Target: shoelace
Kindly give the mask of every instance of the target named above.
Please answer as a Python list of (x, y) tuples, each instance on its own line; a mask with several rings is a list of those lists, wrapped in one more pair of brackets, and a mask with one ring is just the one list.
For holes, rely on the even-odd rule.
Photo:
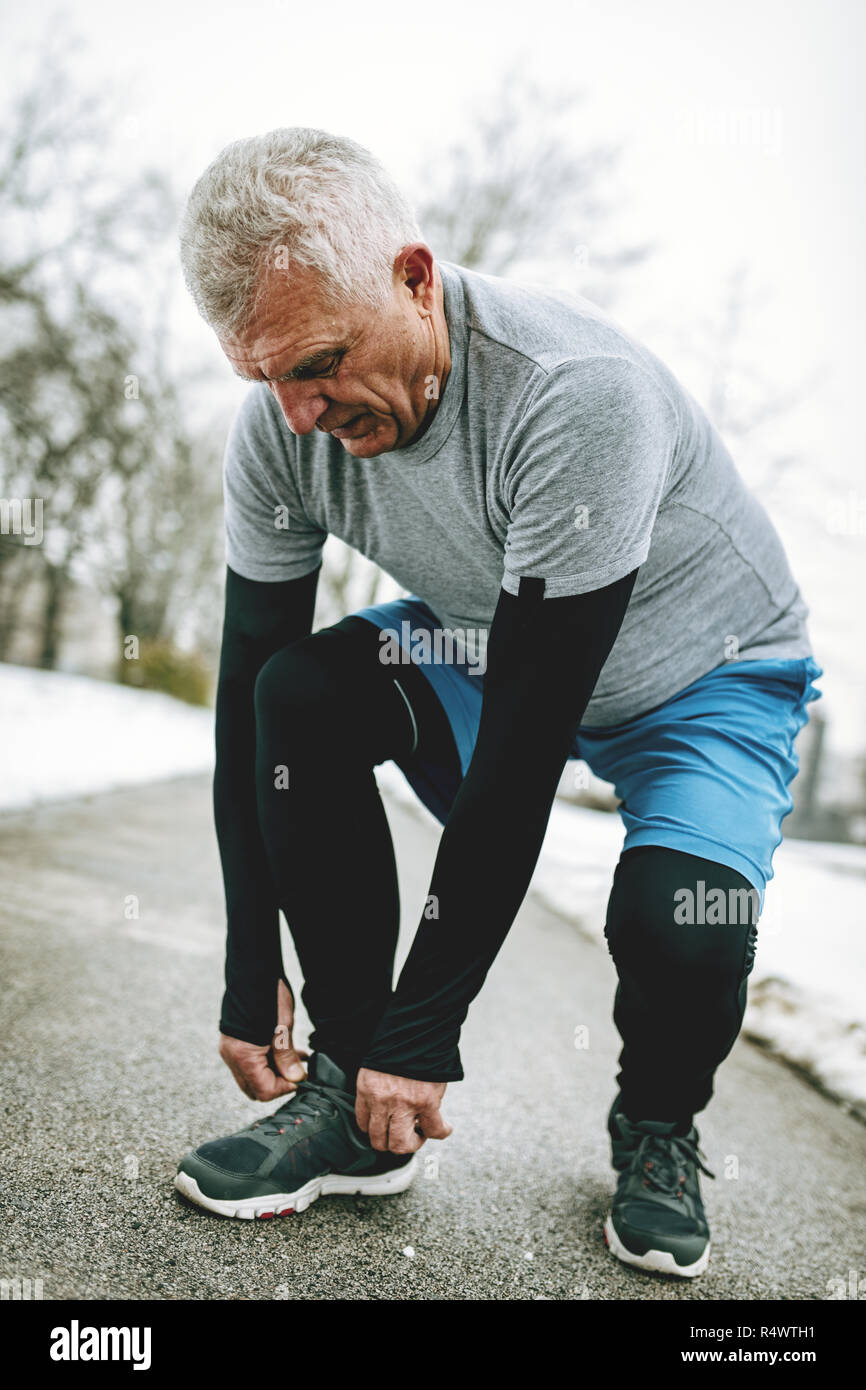
[(250, 1128), (261, 1129), (263, 1133), (274, 1134), (281, 1133), (291, 1125), (302, 1123), (304, 1119), (323, 1114), (337, 1116), (341, 1112), (353, 1121), (355, 1110), (355, 1098), (339, 1088), (305, 1080), (300, 1082), (293, 1097), (270, 1116), (254, 1123)]
[(705, 1166), (703, 1154), (696, 1140), (687, 1136), (665, 1136), (649, 1133), (644, 1136), (637, 1149), (633, 1161), (633, 1170), (642, 1171), (644, 1186), (664, 1194), (682, 1198), (687, 1176), (681, 1171), (685, 1163), (692, 1162), (706, 1176), (714, 1179), (715, 1175)]

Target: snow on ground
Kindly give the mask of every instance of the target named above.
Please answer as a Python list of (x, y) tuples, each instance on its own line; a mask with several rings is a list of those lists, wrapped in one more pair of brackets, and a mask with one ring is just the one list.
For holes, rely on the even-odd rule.
[[(775, 854), (775, 877), (768, 887), (746, 1021), (747, 1032), (815, 1076), (831, 1092), (866, 1113), (866, 849), (789, 840)], [(156, 692), (140, 691), (86, 678), (0, 664), (0, 727), (3, 731), (0, 811), (213, 769), (213, 714)], [(602, 944), (606, 899), (623, 837), (619, 817), (556, 802), (530, 891)], [(383, 790), (428, 816), (395, 765), (377, 767), (377, 779)]]
[[(775, 875), (767, 889), (745, 1023), (747, 1033), (810, 1074), (829, 1091), (866, 1115), (866, 851), (860, 847), (791, 840), (782, 843), (774, 858)], [(619, 817), (556, 801), (530, 891), (553, 910), (572, 921), (606, 948), (603, 933), (607, 897), (624, 835)], [(379, 785), (426, 814), (397, 768), (388, 763), (376, 769)]]
[(0, 663), (0, 726), (3, 732), (3, 752), (0, 767), (0, 811), (213, 768), (213, 711), (193, 707), (159, 692), (142, 691), (85, 677), (42, 671)]

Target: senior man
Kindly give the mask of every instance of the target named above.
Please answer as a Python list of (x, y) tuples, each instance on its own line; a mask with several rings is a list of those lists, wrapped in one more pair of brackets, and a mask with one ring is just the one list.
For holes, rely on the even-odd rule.
[[(615, 1255), (637, 1267), (694, 1277), (707, 1266), (710, 1239), (697, 1174), (704, 1169), (694, 1121), (741, 1026), (759, 911), (797, 763), (793, 746), (818, 674), (805, 625), (806, 610), (774, 529), (699, 407), (658, 359), (587, 301), (519, 286), (433, 258), (401, 194), (379, 163), (352, 140), (294, 127), (229, 145), (194, 186), (182, 225), (182, 257), (187, 284), (235, 373), (252, 384), (230, 434), (225, 457), (226, 597), (217, 705), (214, 807), (227, 904), (228, 936), (220, 1051), (243, 1091), (262, 1101), (290, 1096), (270, 1117), (186, 1155), (175, 1179), (181, 1192), (211, 1211), (250, 1219), (301, 1210), (325, 1192), (395, 1193), (409, 1185), (421, 1144), (451, 1133), (440, 1109), (447, 1083), (462, 1079), (459, 1030), (525, 896), (566, 761), (578, 757), (615, 786), (626, 833), (607, 912), (606, 937), (619, 977), (613, 1014), (624, 1044), (608, 1125), (617, 1185), (604, 1233)], [(396, 988), (392, 982), (399, 907), (394, 851), (373, 768), (391, 758), (444, 827), (422, 918)], [(367, 607), (311, 632), (323, 542), (334, 533), (393, 575), (408, 597)], [(278, 910), (284, 911), (302, 968), (312, 1056), (292, 1046), (292, 998), (279, 951)]]

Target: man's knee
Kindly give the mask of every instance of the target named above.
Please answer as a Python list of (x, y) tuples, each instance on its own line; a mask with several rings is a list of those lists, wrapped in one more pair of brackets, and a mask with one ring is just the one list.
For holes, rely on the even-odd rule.
[(287, 735), (294, 730), (305, 730), (309, 736), (313, 725), (340, 700), (340, 687), (327, 663), (320, 658), (321, 643), (317, 643), (318, 634), (313, 634), (276, 651), (261, 668), (256, 679), (254, 691), (254, 705), (257, 724), (260, 730), (269, 730), (277, 720), (280, 730)]
[(372, 767), (390, 757), (406, 742), (410, 729), (403, 698), (397, 695), (385, 669), (379, 661), (375, 627), (365, 621), (351, 616), (278, 650), (262, 667), (255, 683), (254, 700), (257, 732), (260, 743), (292, 756), (299, 763), (339, 759), (357, 766)]
[(717, 862), (663, 847), (644, 846), (625, 852), (618, 863), (608, 907), (605, 932), (610, 952), (620, 972), (637, 970), (673, 980), (685, 972), (694, 978), (703, 973), (738, 981), (752, 968), (757, 933), (758, 893), (741, 873)]

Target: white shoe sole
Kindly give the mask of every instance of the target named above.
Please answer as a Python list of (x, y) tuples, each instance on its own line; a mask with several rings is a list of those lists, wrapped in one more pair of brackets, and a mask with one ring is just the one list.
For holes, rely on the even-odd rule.
[(331, 1194), (381, 1196), (402, 1192), (410, 1186), (417, 1172), (418, 1162), (417, 1153), (402, 1167), (377, 1175), (359, 1176), (327, 1174), (312, 1179), (294, 1193), (273, 1194), (242, 1200), (212, 1198), (202, 1193), (195, 1178), (181, 1171), (174, 1178), (174, 1186), (191, 1201), (211, 1212), (224, 1216), (245, 1219), (265, 1219), (302, 1212), (321, 1196)]
[(620, 1240), (613, 1225), (612, 1219), (609, 1215), (605, 1222), (604, 1231), (606, 1242), (612, 1253), (623, 1262), (646, 1271), (677, 1275), (686, 1278), (695, 1278), (705, 1271), (709, 1262), (710, 1246), (709, 1242), (698, 1260), (689, 1265), (679, 1265), (669, 1251), (651, 1250), (642, 1255), (635, 1254), (627, 1249)]

